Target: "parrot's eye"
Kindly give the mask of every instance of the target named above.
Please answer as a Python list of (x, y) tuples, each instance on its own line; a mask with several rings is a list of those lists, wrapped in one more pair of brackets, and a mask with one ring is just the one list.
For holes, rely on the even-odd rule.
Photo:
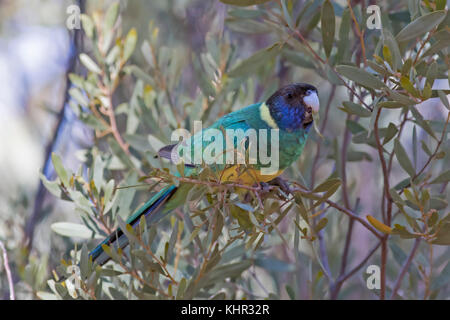
[(312, 90), (307, 90), (306, 95), (307, 96), (311, 95), (313, 92)]
[(293, 97), (294, 96), (290, 93), (288, 93), (287, 96), (288, 99), (292, 99)]

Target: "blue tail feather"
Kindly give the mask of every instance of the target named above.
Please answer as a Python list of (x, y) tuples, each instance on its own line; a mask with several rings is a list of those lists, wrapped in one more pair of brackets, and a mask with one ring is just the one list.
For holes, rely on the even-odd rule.
[[(135, 228), (139, 225), (142, 215), (145, 215), (148, 224), (156, 223), (163, 215), (157, 214), (162, 212), (162, 209), (165, 203), (170, 199), (177, 189), (177, 187), (172, 185), (165, 188), (160, 191), (145, 204), (134, 214), (127, 220), (127, 224), (128, 224)], [(102, 245), (112, 245), (117, 248), (125, 248), (128, 244), (128, 240), (119, 227), (117, 230), (112, 233), (101, 243), (89, 253), (90, 257), (101, 266), (110, 260), (110, 257), (103, 250)]]

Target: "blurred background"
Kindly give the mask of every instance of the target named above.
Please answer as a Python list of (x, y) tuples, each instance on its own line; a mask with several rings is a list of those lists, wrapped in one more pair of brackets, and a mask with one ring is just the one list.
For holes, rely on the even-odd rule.
[[(52, 233), (49, 226), (56, 221), (78, 221), (78, 216), (73, 214), (73, 205), (57, 199), (48, 193), (40, 182), (41, 173), (51, 180), (55, 176), (49, 156), (52, 152), (58, 152), (64, 160), (64, 166), (76, 171), (81, 163), (79, 150), (90, 146), (94, 140), (92, 131), (79, 121), (69, 106), (67, 73), (72, 71), (82, 72), (76, 60), (78, 53), (88, 47), (73, 30), (68, 30), (66, 24), (68, 17), (67, 8), (74, 3), (90, 12), (107, 7), (110, 1), (20, 0), (0, 0), (0, 222), (0, 237), (10, 249), (28, 247), (30, 251), (11, 250), (10, 260), (20, 268), (33, 269), (35, 277), (18, 283), (21, 298), (34, 298), (35, 286), (45, 289), (45, 281), (49, 274), (48, 265), (56, 263), (63, 255), (68, 240)], [(251, 34), (242, 33), (243, 25), (226, 26), (227, 7), (218, 1), (186, 0), (148, 1), (121, 1), (123, 25), (125, 30), (136, 28), (140, 37), (147, 37), (149, 20), (159, 27), (163, 45), (173, 51), (184, 52), (187, 58), (191, 53), (200, 54), (205, 51), (205, 40), (228, 31), (227, 36), (239, 49), (238, 57), (247, 57), (256, 51), (273, 43), (270, 36), (260, 32)], [(380, 186), (380, 173), (373, 162), (349, 163), (349, 181), (365, 181), (361, 195), (361, 211), (370, 212), (379, 206), (378, 199), (370, 193)], [(281, 66), (278, 76), (280, 86), (290, 79), (314, 84), (318, 87), (322, 104), (328, 99), (331, 84), (315, 74), (314, 70), (299, 67)], [(346, 90), (339, 87), (331, 103), (330, 120), (326, 135), (338, 134), (344, 129), (345, 118), (337, 108), (347, 95)], [(440, 120), (444, 117), (445, 109), (439, 99), (431, 99), (418, 107), (425, 119)], [(180, 84), (193, 100), (200, 93), (193, 67), (186, 67), (180, 77)], [(317, 168), (316, 182), (329, 176), (333, 168), (325, 160)], [(363, 256), (371, 245), (369, 240), (361, 235), (353, 257)], [(254, 101), (261, 101), (271, 91), (259, 83), (255, 83)], [(311, 142), (305, 150), (304, 162), (311, 161), (314, 149)], [(405, 134), (402, 138), (403, 145), (412, 146), (412, 134)], [(360, 150), (375, 158), (377, 150), (362, 146)], [(7, 298), (6, 282), (3, 278), (0, 289), (1, 298)], [(133, 63), (143, 64), (144, 58), (140, 52), (133, 56)], [(331, 144), (324, 144), (323, 157), (330, 153)], [(123, 90), (118, 94), (129, 100), (131, 93)], [(447, 80), (434, 84), (445, 89)], [(22, 265), (25, 256), (29, 256), (31, 262)], [(412, 132), (412, 125), (405, 126), (405, 132)], [(392, 119), (397, 119), (399, 115), (392, 111)], [(418, 157), (417, 163), (422, 163), (427, 159)], [(419, 141), (422, 133), (418, 128)], [(358, 293), (353, 298), (363, 297)], [(355, 232), (361, 231), (357, 225)], [(404, 174), (398, 173), (396, 178)]]

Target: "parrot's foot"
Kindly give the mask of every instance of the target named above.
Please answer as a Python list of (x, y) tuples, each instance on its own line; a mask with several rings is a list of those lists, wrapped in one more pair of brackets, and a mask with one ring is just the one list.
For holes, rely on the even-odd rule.
[(272, 186), (273, 185), (279, 186), (280, 190), (281, 192), (282, 190), (282, 196), (287, 199), (289, 196), (289, 195), (293, 193), (291, 188), (290, 187), (288, 182), (282, 178), (281, 177), (277, 177), (269, 182)]
[(271, 189), (270, 184), (269, 184), (265, 182), (261, 182), (259, 183), (261, 190), (262, 193), (266, 193), (270, 192)]

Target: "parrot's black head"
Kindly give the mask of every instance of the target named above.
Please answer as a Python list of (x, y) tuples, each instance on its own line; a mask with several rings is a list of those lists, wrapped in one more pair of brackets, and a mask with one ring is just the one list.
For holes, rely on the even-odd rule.
[(291, 131), (302, 129), (309, 129), (313, 121), (313, 114), (319, 112), (319, 102), (317, 89), (312, 85), (304, 83), (294, 83), (281, 88), (272, 95), (266, 102), (269, 108), (271, 116), (280, 129)]

